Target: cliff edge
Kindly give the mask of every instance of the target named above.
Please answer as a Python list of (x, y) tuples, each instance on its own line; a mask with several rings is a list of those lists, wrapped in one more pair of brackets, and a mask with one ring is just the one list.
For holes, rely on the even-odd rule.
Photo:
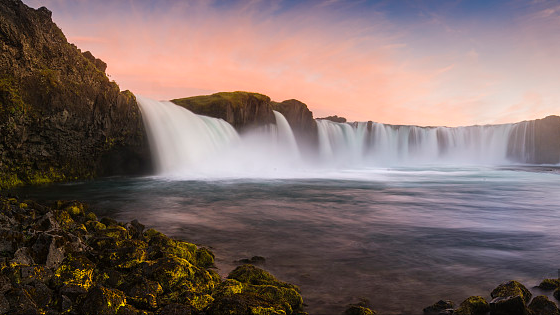
[(51, 13), (45, 6), (36, 10), (25, 5), (19, 0), (5, 0), (0, 3), (0, 189), (25, 184), (33, 184), (120, 174), (137, 174), (147, 171), (150, 166), (148, 146), (139, 108), (133, 94), (128, 91), (121, 92), (117, 84), (109, 80), (105, 73), (106, 64), (88, 52), (82, 53), (75, 45), (68, 43), (63, 33), (51, 19)]

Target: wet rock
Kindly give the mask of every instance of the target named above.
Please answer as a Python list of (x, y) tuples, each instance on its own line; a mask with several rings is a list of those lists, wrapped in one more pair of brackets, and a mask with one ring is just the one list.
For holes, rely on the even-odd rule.
[(264, 257), (260, 256), (254, 256), (249, 259), (246, 259), (248, 258), (238, 260), (237, 262), (244, 264), (248, 264), (257, 265), (264, 264), (266, 260)]
[(39, 314), (38, 307), (30, 296), (24, 289), (20, 288), (14, 288), (7, 291), (4, 295), (9, 304), (9, 309), (8, 313), (13, 314), (22, 314), (30, 315)]
[(0, 295), (0, 315), (6, 314), (10, 309), (9, 301), (6, 298), (2, 292)]
[(553, 290), (559, 287), (560, 287), (560, 279), (544, 279), (539, 285), (538, 287), (541, 289), (546, 290)]
[(427, 307), (423, 309), (423, 313), (426, 315), (430, 315), (449, 314), (447, 313), (449, 310), (453, 310), (454, 306), (454, 302), (447, 300), (440, 300), (432, 305)]
[(31, 256), (31, 252), (29, 248), (25, 247), (21, 247), (15, 252), (14, 257), (12, 260), (12, 263), (24, 265), (32, 265), (34, 264), (34, 260)]
[(81, 255), (76, 257), (72, 256), (67, 257), (60, 267), (55, 272), (53, 279), (54, 285), (60, 287), (64, 285), (75, 285), (83, 288), (87, 290), (92, 284), (92, 278), (95, 266), (87, 257)]
[(186, 305), (176, 304), (170, 304), (165, 306), (156, 312), (156, 315), (186, 315), (197, 314), (196, 310), (195, 310), (191, 307)]
[(546, 296), (540, 295), (534, 298), (531, 302), (528, 307), (531, 312), (531, 315), (560, 315), (560, 311), (554, 302), (550, 301)]
[(360, 303), (354, 304), (350, 304), (344, 312), (344, 315), (373, 315), (377, 314), (377, 313), (369, 308), (369, 303), (367, 300), (363, 299)]
[(231, 272), (228, 276), (229, 279), (234, 279), (240, 282), (244, 283), (248, 283), (256, 285), (271, 284), (275, 284), (279, 281), (272, 275), (266, 271), (262, 269), (256, 267), (252, 265), (247, 264), (238, 267)]
[(121, 291), (114, 289), (110, 289), (99, 286), (95, 286), (89, 290), (81, 305), (81, 312), (85, 315), (115, 315), (120, 307), (126, 305), (126, 297)]
[(491, 315), (525, 315), (529, 314), (523, 299), (520, 295), (512, 295), (514, 296), (499, 297), (493, 298), (489, 304)]
[(491, 296), (492, 298), (503, 297), (516, 296), (520, 296), (526, 305), (531, 299), (532, 295), (528, 289), (522, 284), (516, 281), (512, 280), (505, 283), (501, 284), (492, 291)]
[(35, 303), (39, 309), (44, 309), (50, 304), (53, 297), (53, 291), (46, 286), (46, 284), (40, 281), (35, 281), (30, 284), (23, 286), (23, 288), (29, 296)]
[(130, 222), (125, 224), (124, 226), (127, 230), (129, 235), (134, 239), (142, 239), (145, 226), (141, 224), (135, 219)]
[(560, 288), (558, 288), (554, 291), (553, 296), (558, 300), (560, 300)]
[(490, 308), (488, 303), (483, 297), (479, 296), (471, 296), (462, 302), (459, 307), (452, 313), (458, 315), (483, 315), (489, 312)]
[(157, 282), (148, 280), (144, 278), (140, 278), (137, 282), (129, 286), (125, 289), (128, 299), (129, 303), (139, 308), (152, 310), (156, 310), (158, 307), (158, 295), (163, 294), (163, 289), (161, 285)]

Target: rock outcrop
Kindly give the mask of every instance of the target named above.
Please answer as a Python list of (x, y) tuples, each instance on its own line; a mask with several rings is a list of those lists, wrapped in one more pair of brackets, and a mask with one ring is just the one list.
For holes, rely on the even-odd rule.
[(189, 110), (197, 114), (216, 118), (220, 118), (231, 124), (236, 130), (241, 131), (276, 122), (272, 110), (271, 101), (269, 97), (262, 94), (238, 91), (236, 92), (222, 92), (209, 95), (197, 96), (172, 100), (170, 101)]
[(51, 19), (51, 12), (43, 7), (36, 10), (28, 7), (19, 0), (0, 1), (0, 189), (22, 184), (31, 184), (118, 174), (137, 174), (148, 170), (150, 165), (148, 148), (140, 112), (133, 94), (128, 91), (121, 92), (117, 84), (109, 80), (105, 73), (106, 64), (88, 52), (83, 53), (73, 44), (68, 43), (63, 33)]

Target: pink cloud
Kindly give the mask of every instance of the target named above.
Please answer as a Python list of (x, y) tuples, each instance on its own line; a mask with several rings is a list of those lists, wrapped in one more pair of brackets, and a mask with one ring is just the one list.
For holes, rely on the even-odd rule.
[[(263, 93), (278, 101), (295, 98), (308, 104), (317, 117), (336, 114), (345, 116), (351, 120), (369, 120), (399, 124), (442, 125), (463, 125), (506, 121), (510, 119), (530, 119), (536, 116), (555, 113), (550, 103), (558, 97), (559, 75), (550, 68), (560, 65), (557, 59), (559, 46), (545, 41), (559, 27), (552, 25), (544, 26), (542, 21), (551, 19), (557, 11), (540, 11), (521, 20), (515, 30), (467, 28), (435, 15), (428, 16), (425, 24), (402, 26), (396, 25), (379, 14), (366, 18), (342, 18), (329, 8), (338, 2), (323, 7), (299, 5), (297, 9), (279, 13), (274, 6), (264, 6), (249, 2), (219, 11), (207, 2), (170, 2), (148, 11), (136, 6), (134, 1), (128, 2), (127, 10), (122, 10), (123, 2), (89, 2), (37, 1), (53, 10), (53, 17), (69, 38), (83, 50), (89, 50), (108, 64), (108, 73), (121, 87), (142, 95), (159, 99), (169, 99), (222, 91), (246, 90)], [(535, 108), (533, 98), (525, 97), (528, 90), (544, 96), (541, 105)], [(512, 114), (514, 104), (526, 108), (520, 115)], [(525, 42), (520, 44), (515, 36), (521, 36)]]

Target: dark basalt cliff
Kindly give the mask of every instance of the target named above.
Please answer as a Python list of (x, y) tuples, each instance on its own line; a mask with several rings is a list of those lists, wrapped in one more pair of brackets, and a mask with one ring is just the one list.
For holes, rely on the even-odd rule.
[(235, 127), (239, 132), (249, 128), (274, 123), (275, 119), (272, 110), (271, 101), (269, 97), (262, 94), (238, 91), (236, 92), (222, 92), (209, 95), (197, 96), (172, 100), (170, 101), (189, 110), (197, 114), (204, 115), (216, 118), (221, 118)]
[(63, 33), (52, 21), (50, 11), (44, 7), (36, 10), (28, 7), (19, 0), (2, 0), (0, 4), (0, 189), (22, 184), (30, 184), (117, 174), (135, 174), (145, 171), (150, 166), (148, 149), (140, 112), (133, 94), (128, 91), (121, 92), (117, 84), (109, 80), (104, 72), (107, 65), (89, 52), (82, 53), (74, 44), (68, 43)]

